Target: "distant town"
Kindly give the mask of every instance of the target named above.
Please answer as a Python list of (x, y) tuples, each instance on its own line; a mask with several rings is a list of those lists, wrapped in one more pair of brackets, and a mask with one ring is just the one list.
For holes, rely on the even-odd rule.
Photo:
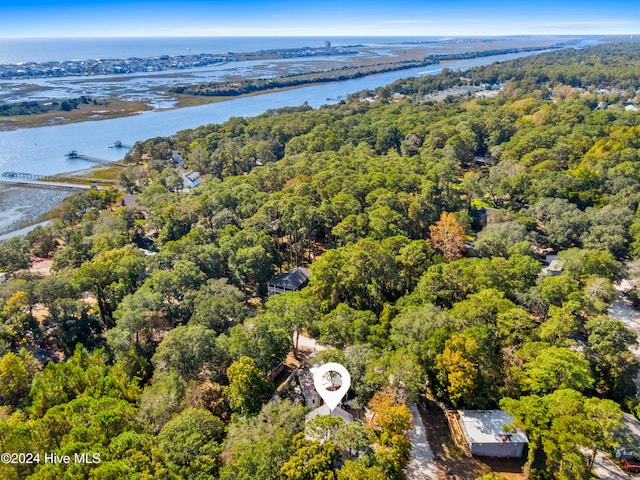
[(0, 78), (29, 78), (126, 74), (145, 72), (186, 69), (236, 61), (302, 57), (344, 55), (351, 55), (359, 53), (354, 47), (334, 47), (327, 41), (323, 46), (265, 50), (255, 52), (241, 53), (229, 52), (225, 54), (214, 54), (208, 53), (181, 55), (165, 55), (143, 58), (134, 57), (125, 59), (95, 59), (56, 61), (38, 63), (34, 62), (13, 64), (0, 64)]

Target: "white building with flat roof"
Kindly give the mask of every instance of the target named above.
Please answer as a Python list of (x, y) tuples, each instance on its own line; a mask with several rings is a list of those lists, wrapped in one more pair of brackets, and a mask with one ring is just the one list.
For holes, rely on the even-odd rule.
[(508, 428), (513, 422), (513, 417), (502, 410), (458, 410), (458, 421), (466, 437), (471, 455), (493, 457), (521, 457), (525, 447), (528, 443), (528, 438), (525, 433), (517, 429)]

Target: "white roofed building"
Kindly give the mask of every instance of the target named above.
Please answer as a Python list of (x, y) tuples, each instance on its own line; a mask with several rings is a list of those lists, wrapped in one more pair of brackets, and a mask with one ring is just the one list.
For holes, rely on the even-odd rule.
[(517, 429), (509, 428), (513, 421), (513, 417), (501, 410), (459, 410), (457, 418), (466, 439), (470, 453), (474, 456), (501, 457), (517, 458), (522, 456), (525, 447), (528, 443), (528, 438), (525, 433)]
[(183, 184), (185, 188), (191, 188), (189, 189), (195, 188), (201, 185), (201, 176), (199, 172), (193, 171), (189, 171), (182, 175)]

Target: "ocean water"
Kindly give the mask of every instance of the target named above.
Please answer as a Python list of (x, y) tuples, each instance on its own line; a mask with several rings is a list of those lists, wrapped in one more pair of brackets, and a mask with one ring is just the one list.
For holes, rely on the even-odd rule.
[(341, 46), (362, 44), (371, 45), (397, 44), (407, 42), (436, 42), (443, 37), (161, 37), (133, 37), (129, 38), (120, 37), (116, 38), (0, 38), (0, 64), (16, 64), (20, 63), (96, 59), (120, 59), (136, 57), (144, 58), (162, 55), (181, 55), (207, 53), (220, 54), (231, 52), (237, 53), (282, 48), (321, 47), (327, 41), (336, 46)]

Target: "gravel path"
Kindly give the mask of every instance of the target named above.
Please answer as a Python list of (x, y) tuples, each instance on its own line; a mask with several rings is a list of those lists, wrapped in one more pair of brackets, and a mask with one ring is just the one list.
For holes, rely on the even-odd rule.
[[(607, 312), (609, 316), (617, 319), (623, 322), (626, 326), (635, 331), (640, 339), (640, 312), (635, 308), (630, 300), (625, 296), (625, 292), (632, 288), (631, 284), (627, 280), (623, 280), (620, 284), (615, 285), (616, 290), (615, 297)], [(601, 452), (598, 452), (594, 461), (593, 467), (593, 471), (599, 478), (609, 480), (628, 480), (632, 478), (628, 474), (624, 472), (605, 455)], [(630, 347), (630, 351), (637, 357), (640, 358), (640, 342), (634, 346)], [(636, 379), (636, 385), (640, 393), (640, 373)]]
[[(633, 306), (631, 301), (623, 293), (632, 287), (627, 280), (615, 285), (616, 290), (615, 297), (607, 312), (608, 315), (621, 321), (628, 327), (635, 331), (639, 338), (639, 343), (630, 347), (630, 351), (640, 360), (640, 312)], [(640, 374), (636, 379), (636, 385), (640, 393)]]
[(434, 456), (426, 437), (425, 428), (417, 408), (415, 404), (409, 401), (408, 406), (412, 414), (412, 421), (414, 428), (410, 431), (408, 435), (412, 445), (409, 463), (406, 468), (406, 474), (407, 480), (436, 480), (444, 478), (434, 460)]

